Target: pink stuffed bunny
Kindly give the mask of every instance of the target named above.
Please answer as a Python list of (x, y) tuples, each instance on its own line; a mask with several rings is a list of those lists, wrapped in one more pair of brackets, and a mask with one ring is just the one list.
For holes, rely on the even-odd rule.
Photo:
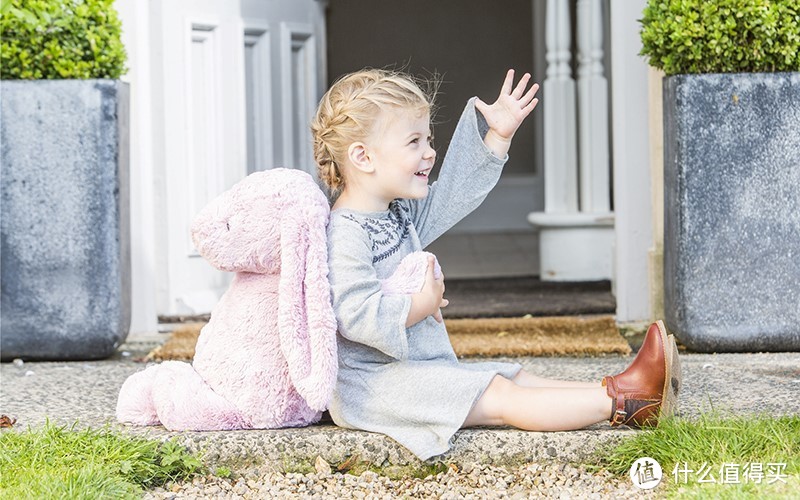
[(117, 409), (117, 420), (143, 425), (162, 424), (170, 430), (208, 430), (302, 426), (318, 421), (329, 400), (336, 382), (336, 323), (331, 305), (328, 279), (326, 229), (329, 213), (328, 200), (307, 172), (289, 169), (274, 169), (252, 174), (215, 199), (197, 215), (192, 227), (192, 237), (198, 252), (219, 269), (236, 273), (230, 287), (213, 310), (210, 321), (201, 331), (192, 365), (176, 361), (160, 363), (130, 377), (121, 388)]
[[(192, 364), (174, 361), (160, 363), (130, 376), (121, 387), (116, 413), (119, 421), (142, 425), (162, 425), (170, 430), (218, 430), (304, 426), (318, 421), (328, 404), (337, 379), (336, 322), (331, 305), (328, 277), (326, 229), (329, 213), (328, 200), (309, 175), (299, 170), (276, 169), (252, 174), (206, 206), (193, 221), (192, 236), (198, 251), (218, 269), (237, 273), (232, 283), (213, 310), (209, 323), (202, 329)], [(414, 293), (423, 287), (428, 253), (416, 252), (406, 257), (393, 275), (381, 285), (385, 293)], [(435, 273), (441, 275), (437, 262)]]
[[(390, 277), (381, 282), (381, 289), (383, 293), (387, 295), (404, 294), (412, 294), (421, 290), (424, 284), (426, 276), (428, 264), (428, 257), (433, 255), (432, 253), (420, 251), (411, 253), (402, 259), (398, 267)], [(434, 256), (434, 277), (438, 280), (441, 276), (441, 269), (439, 263)]]

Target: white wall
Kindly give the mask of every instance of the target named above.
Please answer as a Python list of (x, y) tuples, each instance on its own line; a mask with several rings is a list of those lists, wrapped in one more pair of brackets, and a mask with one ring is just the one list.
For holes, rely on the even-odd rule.
[(155, 297), (155, 269), (156, 247), (154, 228), (154, 188), (152, 164), (150, 76), (150, 41), (149, 2), (133, 0), (116, 0), (115, 5), (123, 25), (122, 40), (128, 53), (127, 72), (121, 79), (130, 83), (130, 166), (131, 256), (132, 275), (131, 283), (132, 313), (130, 330), (131, 334), (157, 331), (157, 317)]

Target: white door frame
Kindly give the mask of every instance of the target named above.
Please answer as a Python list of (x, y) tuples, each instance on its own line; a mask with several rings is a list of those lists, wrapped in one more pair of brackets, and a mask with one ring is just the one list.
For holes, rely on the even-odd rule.
[(612, 85), (612, 106), (614, 202), (616, 221), (614, 292), (617, 299), (617, 322), (631, 322), (651, 319), (653, 309), (651, 305), (649, 255), (653, 240), (653, 209), (651, 190), (648, 80), (649, 71), (646, 61), (638, 53), (641, 46), (639, 21), (647, 0), (633, 0), (629, 2), (610, 2)]

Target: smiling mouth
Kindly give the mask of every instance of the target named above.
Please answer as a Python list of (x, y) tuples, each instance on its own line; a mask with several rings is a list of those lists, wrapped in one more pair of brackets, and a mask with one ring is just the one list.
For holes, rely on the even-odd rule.
[(430, 172), (430, 170), (422, 170), (417, 172), (413, 175), (420, 177), (424, 177), (427, 178)]

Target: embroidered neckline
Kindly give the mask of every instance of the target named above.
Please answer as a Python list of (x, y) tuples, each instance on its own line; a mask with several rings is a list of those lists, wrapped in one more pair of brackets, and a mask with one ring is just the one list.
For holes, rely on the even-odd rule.
[(367, 232), (372, 244), (373, 264), (377, 263), (395, 254), (410, 233), (411, 221), (400, 204), (393, 200), (388, 211), (366, 213), (343, 209), (348, 211), (341, 216), (358, 224)]

